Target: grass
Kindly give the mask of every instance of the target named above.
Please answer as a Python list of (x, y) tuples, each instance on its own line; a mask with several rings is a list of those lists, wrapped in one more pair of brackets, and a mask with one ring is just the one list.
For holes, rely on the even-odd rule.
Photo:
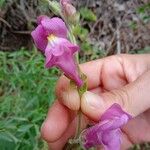
[[(0, 150), (47, 150), (47, 146), (44, 142), (40, 137), (40, 127), (47, 114), (48, 107), (52, 104), (54, 99), (55, 99), (54, 92), (55, 85), (58, 75), (61, 75), (57, 69), (52, 69), (48, 70), (44, 68), (44, 59), (42, 55), (38, 52), (36, 50), (30, 51), (23, 49), (15, 52), (0, 52), (0, 121)], [(150, 53), (150, 47), (146, 47), (145, 49), (139, 50), (131, 53)], [(133, 149), (138, 150), (137, 145)], [(101, 57), (98, 54), (97, 57)]]
[(40, 135), (40, 127), (46, 115), (49, 105), (51, 105), (54, 99), (54, 91), (55, 83), (57, 79), (58, 71), (57, 69), (47, 70), (44, 67), (44, 59), (40, 53), (36, 51), (32, 51), (30, 52), (23, 49), (12, 53), (8, 52), (0, 52), (0, 121), (0, 150), (33, 150), (46, 149), (46, 144), (41, 140)]

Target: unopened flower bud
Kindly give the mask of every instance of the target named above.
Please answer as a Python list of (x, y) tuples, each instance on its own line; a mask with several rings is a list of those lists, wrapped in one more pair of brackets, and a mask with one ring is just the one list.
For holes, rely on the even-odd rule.
[(66, 16), (72, 16), (76, 14), (76, 9), (72, 4), (68, 3), (67, 2), (64, 6), (64, 11), (66, 14)]
[(60, 4), (58, 2), (54, 1), (50, 1), (48, 0), (49, 6), (51, 10), (52, 10), (55, 15), (60, 15), (61, 11)]
[(62, 8), (62, 12), (65, 18), (71, 23), (76, 24), (79, 20), (79, 16), (80, 16), (78, 12), (77, 14), (76, 8), (71, 4), (70, 0), (62, 0), (60, 1)]

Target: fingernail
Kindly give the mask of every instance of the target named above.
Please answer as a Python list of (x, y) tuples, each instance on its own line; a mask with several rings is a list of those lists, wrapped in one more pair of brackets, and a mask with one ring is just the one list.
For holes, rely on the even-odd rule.
[(101, 107), (104, 103), (103, 104), (103, 99), (99, 96), (91, 92), (87, 91), (83, 96), (84, 96), (84, 100), (85, 99), (88, 106), (93, 108), (94, 110), (96, 108), (97, 109)]
[(72, 88), (67, 89), (69, 90), (63, 92), (62, 95), (62, 99), (64, 100), (62, 100), (64, 105), (66, 105), (69, 109), (74, 110), (78, 110), (80, 107), (80, 98), (78, 93), (76, 89)]
[(99, 120), (100, 116), (104, 111), (105, 110), (104, 103), (103, 99), (100, 96), (88, 91), (87, 92), (83, 94), (81, 101), (81, 108), (84, 113), (92, 119), (95, 120)]

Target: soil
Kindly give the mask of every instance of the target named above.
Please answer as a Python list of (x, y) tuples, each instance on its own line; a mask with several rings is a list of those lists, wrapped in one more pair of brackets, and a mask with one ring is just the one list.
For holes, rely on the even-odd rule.
[[(119, 53), (121, 52), (126, 53), (132, 50), (141, 49), (147, 46), (150, 46), (150, 22), (144, 22), (141, 17), (136, 11), (139, 7), (150, 2), (147, 0), (104, 0), (75, 0), (74, 2), (77, 8), (83, 7), (87, 6), (88, 8), (93, 10), (93, 11), (97, 16), (97, 21), (93, 23), (88, 22), (84, 20), (80, 23), (90, 31), (89, 37), (91, 44), (98, 44), (100, 49), (105, 49), (108, 54)], [(5, 5), (0, 11), (0, 50), (7, 51), (12, 51), (20, 49), (21, 47), (25, 47), (31, 49), (32, 45), (32, 41), (30, 35), (30, 33), (36, 24), (36, 17), (41, 14), (47, 14), (52, 17), (52, 14), (47, 7), (43, 9), (41, 6), (40, 0), (26, 0), (28, 1), (20, 0), (14, 0), (10, 1), (8, 0)], [(133, 23), (136, 24), (136, 27), (132, 28), (128, 25)], [(149, 16), (150, 12), (147, 12)]]
[(7, 51), (12, 51), (20, 49), (21, 47), (25, 47), (26, 48), (31, 49), (32, 45), (33, 42), (32, 42), (30, 34), (32, 30), (36, 24), (36, 17), (43, 13), (49, 15), (50, 15), (48, 11), (43, 9), (42, 7), (39, 7), (41, 4), (39, 0), (25, 0), (27, 1), (21, 0), (12, 0), (10, 1), (8, 0), (5, 5), (0, 11), (0, 50)]
[[(137, 9), (146, 4), (150, 5), (150, 1), (146, 0), (97, 0), (89, 1), (91, 0), (83, 1), (78, 0), (77, 6), (79, 7), (86, 6), (91, 9), (95, 12), (97, 16), (97, 20), (95, 23), (83, 22), (81, 23), (85, 26), (89, 28), (90, 32), (90, 37), (91, 42), (95, 44), (96, 43), (99, 45), (100, 49), (105, 49), (107, 54), (122, 53), (127, 53), (130, 51), (135, 50), (142, 49), (147, 46), (150, 46), (150, 21), (145, 23), (139, 13), (137, 13)], [(150, 8), (147, 12), (147, 16), (149, 16), (150, 18)], [(131, 27), (131, 26), (134, 22), (135, 26), (136, 27)]]

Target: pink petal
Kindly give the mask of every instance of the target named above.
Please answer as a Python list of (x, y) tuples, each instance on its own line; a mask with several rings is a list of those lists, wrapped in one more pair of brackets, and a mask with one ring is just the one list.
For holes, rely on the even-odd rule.
[(70, 49), (72, 54), (73, 54), (81, 49), (80, 48), (78, 45), (75, 45), (71, 43), (69, 41), (64, 44), (64, 45)]
[(119, 129), (115, 129), (117, 130), (114, 130), (110, 132), (108, 132), (104, 134), (103, 135), (102, 140), (103, 138), (102, 142), (103, 146), (104, 146), (105, 150), (120, 150), (121, 140), (121, 131)]
[(125, 114), (131, 119), (132, 118), (129, 114), (122, 110), (122, 109), (119, 104), (116, 104), (116, 103), (112, 105), (101, 117), (101, 121), (105, 120), (108, 119), (106, 120), (114, 119), (114, 117), (120, 117), (124, 114)]
[(64, 50), (64, 49), (61, 44), (57, 43), (50, 44), (52, 43), (50, 42), (49, 41), (45, 50), (45, 54), (47, 51), (50, 51), (52, 55), (53, 54), (55, 56), (59, 56), (63, 54)]
[(44, 19), (49, 19), (49, 17), (45, 15), (42, 15), (37, 18), (37, 23), (40, 24), (42, 23), (40, 22)]
[(47, 45), (47, 34), (46, 36), (45, 31), (43, 27), (41, 26), (43, 25), (38, 25), (36, 29), (35, 27), (35, 31), (34, 29), (31, 34), (35, 44), (37, 48), (38, 48), (43, 51), (44, 51)]
[(97, 124), (85, 130), (86, 131), (82, 134), (83, 140), (83, 144), (85, 148), (88, 148), (99, 145), (103, 145), (105, 149), (106, 150), (118, 150), (120, 149), (121, 139), (121, 132), (120, 128), (125, 124), (127, 123), (130, 118), (131, 120), (131, 116), (122, 110), (120, 106), (118, 104), (114, 104), (102, 115), (100, 123)]
[[(74, 60), (73, 53), (78, 50), (75, 50), (79, 47), (71, 45), (68, 40), (62, 39), (62, 41), (59, 41), (56, 45), (52, 47), (52, 45), (48, 46), (47, 45), (45, 56), (46, 54), (46, 62), (45, 64), (46, 68), (51, 68), (49, 67), (55, 66), (59, 67), (64, 72), (66, 76), (75, 81), (78, 86), (81, 86), (83, 82), (82, 81), (79, 76), (77, 69), (77, 65), (76, 65)], [(48, 56), (51, 55), (53, 56)], [(47, 52), (48, 51), (50, 52)]]
[(67, 38), (67, 28), (65, 24), (62, 19), (58, 18), (59, 17), (54, 17), (51, 19), (50, 19), (47, 17), (43, 17), (41, 21), (40, 20), (41, 24), (45, 30), (48, 30), (46, 31), (50, 34), (53, 34), (58, 37)]
[(64, 50), (70, 51), (72, 55), (76, 52), (79, 51), (79, 46), (77, 45), (75, 45), (71, 43), (67, 40), (63, 38), (56, 38), (56, 40), (52, 42), (52, 45), (51, 42), (48, 42), (47, 46), (45, 50), (46, 51), (51, 51), (51, 53), (55, 56), (59, 56), (63, 54)]
[(118, 128), (122, 126), (127, 123), (127, 122), (129, 119), (129, 117), (125, 114), (124, 114), (120, 117), (116, 117), (112, 118), (109, 120), (108, 121), (106, 124), (101, 125), (101, 130), (105, 130), (103, 131), (108, 130), (113, 130)]
[(70, 51), (72, 55), (76, 52), (80, 50), (79, 46), (77, 45), (72, 44), (71, 42), (63, 38), (58, 38), (58, 42), (57, 40), (58, 43), (56, 43), (64, 47), (65, 50)]
[(64, 53), (65, 54), (61, 56), (56, 63), (57, 66), (64, 71), (65, 75), (69, 78), (76, 82), (77, 86), (80, 86), (78, 87), (82, 86), (83, 83), (78, 74), (77, 68), (77, 64), (76, 66), (74, 59), (70, 54)]
[(54, 66), (53, 65), (52, 63), (50, 64), (52, 57), (51, 49), (49, 49), (48, 45), (45, 51), (45, 57), (46, 55), (45, 64), (48, 65), (50, 67)]
[(60, 0), (60, 4), (63, 5), (65, 3), (71, 3), (71, 0)]

